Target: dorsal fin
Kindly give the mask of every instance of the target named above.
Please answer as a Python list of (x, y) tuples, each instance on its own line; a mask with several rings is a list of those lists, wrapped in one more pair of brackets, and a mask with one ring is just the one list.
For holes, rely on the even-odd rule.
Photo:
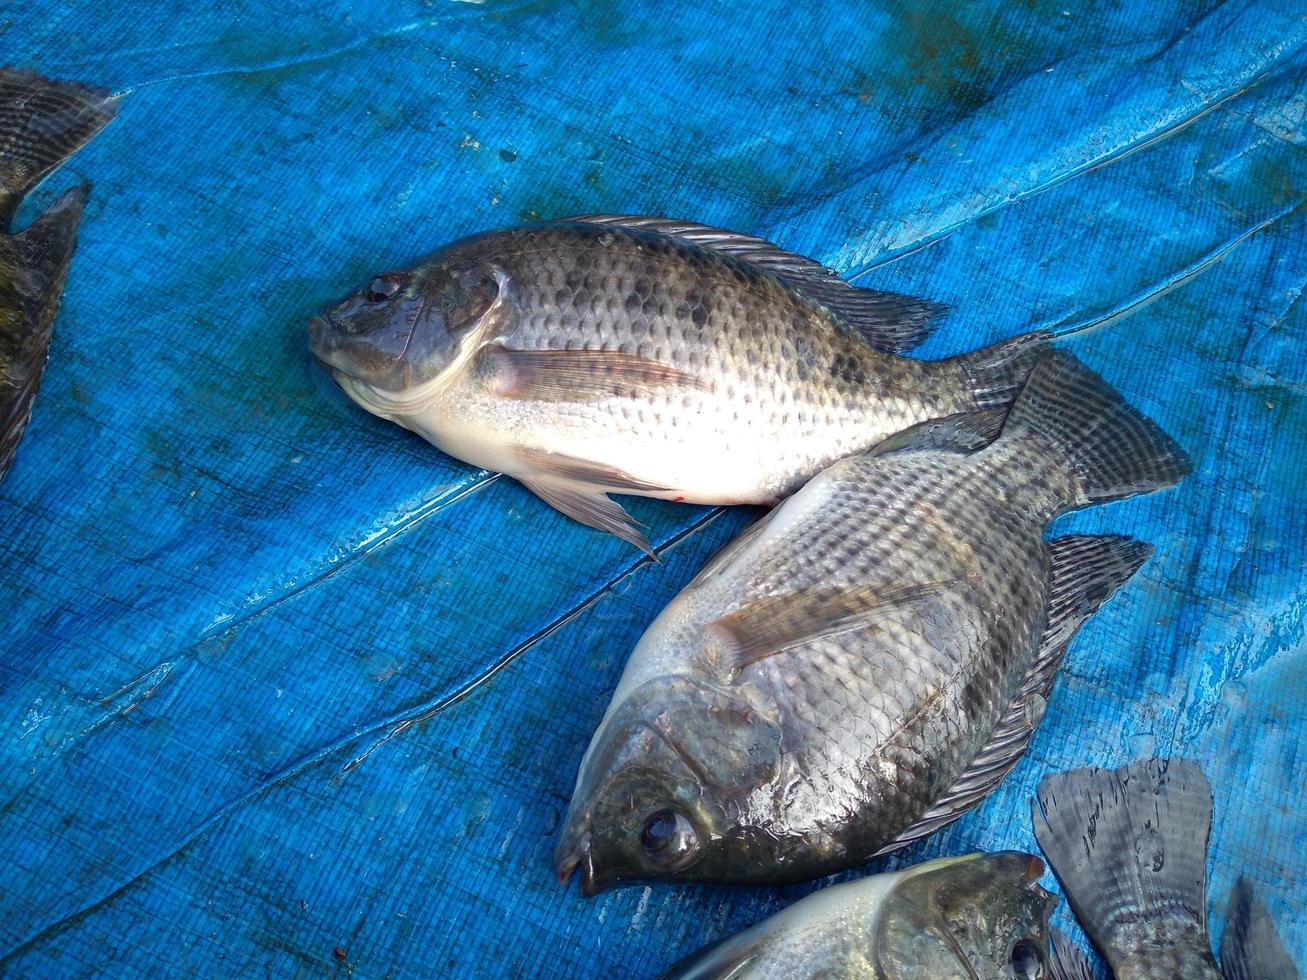
[(885, 854), (932, 833), (955, 820), (988, 796), (1020, 759), (1043, 716), (1054, 679), (1076, 630), (1135, 572), (1152, 551), (1151, 546), (1127, 537), (1073, 535), (1050, 541), (1050, 594), (1047, 623), (1036, 656), (1014, 699), (986, 743), (946, 793), (915, 822), (876, 854)]
[(919, 298), (857, 287), (840, 278), (836, 272), (811, 259), (785, 251), (766, 239), (681, 220), (647, 216), (592, 214), (568, 218), (564, 222), (606, 225), (675, 238), (747, 263), (772, 274), (793, 289), (837, 315), (869, 346), (887, 353), (902, 354), (921, 344), (945, 315), (946, 306)]

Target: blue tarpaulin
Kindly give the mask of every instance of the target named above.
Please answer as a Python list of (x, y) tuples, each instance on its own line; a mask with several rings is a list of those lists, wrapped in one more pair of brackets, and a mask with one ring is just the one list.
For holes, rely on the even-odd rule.
[(764, 235), (868, 285), (942, 300), (952, 313), (921, 356), (958, 353), (1034, 327), (1104, 322), (1066, 344), (1173, 434), (1195, 460), (1179, 488), (1063, 517), (1054, 532), (1125, 533), (1155, 544), (1157, 554), (1076, 639), (1029, 753), (992, 799), (956, 825), (875, 868), (980, 848), (1035, 848), (1027, 803), (1047, 771), (1175, 753), (1201, 761), (1214, 786), (1209, 905), (1216, 933), (1235, 877), (1246, 873), (1306, 969), (1307, 717), (1305, 454), (1307, 435), (1307, 14), (1297, 0), (833, 4), (676, 2), (102, 3), (32, 0), (0, 6), (0, 60), (125, 92), (118, 119), (27, 201), (25, 223), (80, 177), (95, 182), (33, 421), (0, 497), (0, 971), (12, 976), (135, 974), (642, 976), (789, 903), (812, 888), (631, 887), (588, 900), (554, 882), (551, 855), (578, 763), (631, 648), (653, 616), (754, 512), (630, 500), (663, 562), (560, 517), (512, 481), (462, 464), (349, 404), (309, 358), (305, 318), (365, 278), (475, 230), (588, 211), (667, 214)]

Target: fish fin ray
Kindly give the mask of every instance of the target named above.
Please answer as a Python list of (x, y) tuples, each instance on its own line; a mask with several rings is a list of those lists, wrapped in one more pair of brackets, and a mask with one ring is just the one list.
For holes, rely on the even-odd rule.
[(961, 374), (962, 386), (969, 393), (977, 409), (1008, 408), (1019, 395), (1053, 335), (1046, 331), (1037, 331), (1010, 338), (980, 350), (949, 359)]
[(547, 478), (520, 478), (524, 485), (547, 504), (569, 517), (589, 527), (608, 532), (633, 545), (655, 560), (657, 556), (639, 526), (620, 504), (616, 503), (601, 490), (590, 487)]
[[(1076, 917), (1117, 973), (1128, 950), (1155, 943), (1159, 931), (1166, 936), (1169, 954), (1215, 970), (1206, 935), (1206, 860), (1212, 810), (1211, 790), (1199, 766), (1182, 759), (1150, 759), (1115, 770), (1087, 768), (1047, 776), (1040, 782), (1032, 808), (1035, 835), (1059, 881)], [(1197, 975), (1199, 966), (1190, 971), (1181, 970), (1177, 975)]]
[(1254, 895), (1248, 880), (1241, 875), (1231, 891), (1219, 953), (1220, 968), (1226, 980), (1295, 980), (1299, 975), (1266, 908)]
[(17, 356), (0, 368), (0, 479), (7, 473), (29, 421), (45, 367), (62, 290), (76, 242), (78, 223), (90, 184), (82, 184), (64, 193), (48, 211), (13, 238), (22, 261), (20, 282), (26, 283), (27, 320)]
[(1065, 658), (1068, 644), (1081, 624), (1131, 576), (1152, 552), (1151, 546), (1123, 536), (1072, 536), (1049, 541), (1051, 590), (1047, 623), (1034, 659), (1014, 699), (985, 743), (953, 784), (921, 817), (878, 853), (886, 853), (931, 834), (955, 820), (985, 799), (1020, 760), (1044, 714), (1056, 674)]
[(1050, 594), (1047, 624), (1041, 645), (1068, 643), (1080, 626), (1128, 580), (1153, 553), (1153, 546), (1128, 537), (1111, 535), (1070, 535), (1047, 542), (1050, 558)]
[(815, 588), (758, 599), (708, 624), (704, 631), (720, 640), (726, 652), (726, 659), (737, 673), (766, 658), (822, 637), (873, 626), (891, 610), (937, 596), (944, 589), (940, 583), (914, 584), (900, 586), (862, 585), (844, 588)]
[(508, 398), (557, 402), (581, 402), (613, 397), (640, 398), (677, 386), (707, 390), (710, 386), (695, 376), (668, 365), (636, 355), (606, 350), (515, 350), (496, 343), (484, 347), (479, 354), (481, 374), (499, 395)]
[(761, 536), (778, 509), (774, 508), (750, 524), (714, 554), (696, 575), (686, 588), (697, 586), (722, 573)]
[(775, 275), (787, 285), (838, 315), (867, 345), (886, 353), (903, 354), (922, 343), (942, 320), (948, 309), (944, 305), (916, 297), (869, 289), (853, 285), (819, 262), (784, 250), (766, 239), (682, 220), (648, 216), (593, 214), (568, 218), (563, 221), (605, 225), (637, 231), (647, 231), (671, 237), (734, 258)]
[(7, 228), (24, 194), (83, 145), (114, 117), (117, 110), (117, 99), (105, 91), (76, 83), (52, 81), (33, 72), (10, 68), (0, 68), (0, 184), (0, 222)]
[(1094, 974), (1089, 960), (1085, 953), (1061, 929), (1050, 929), (1051, 953), (1049, 962), (1050, 972), (1050, 980), (1094, 980)]
[(1189, 460), (1177, 443), (1159, 426), (1125, 401), (1122, 395), (1072, 355), (1054, 350), (1039, 360), (1010, 413), (1003, 434), (1035, 441), (1056, 463), (1069, 469), (1078, 485), (1078, 499), (1067, 503), (1072, 506), (1120, 499), (1174, 485), (1191, 470)]
[(889, 437), (865, 454), (872, 457), (907, 451), (936, 450), (969, 453), (984, 447), (995, 439), (1003, 427), (1006, 412), (1002, 407), (974, 412), (959, 413), (918, 423)]

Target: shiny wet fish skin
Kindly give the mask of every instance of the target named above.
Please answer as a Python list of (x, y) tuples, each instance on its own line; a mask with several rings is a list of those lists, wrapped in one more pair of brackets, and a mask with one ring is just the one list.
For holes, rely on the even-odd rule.
[(85, 183), (65, 193), (48, 211), (20, 233), (9, 235), (14, 216), (25, 194), (108, 123), (117, 110), (115, 100), (106, 92), (71, 83), (55, 82), (29, 72), (0, 67), (0, 220), (5, 234), (0, 234), (0, 480), (8, 472), (29, 419), (45, 366), (58, 305), (76, 241), (77, 228), (90, 185)]
[[(738, 883), (796, 881), (838, 872), (944, 825), (984, 798), (1020, 756), (1043, 712), (1055, 671), (1076, 628), (1138, 568), (1151, 549), (1126, 538), (1072, 536), (1045, 543), (1041, 537), (1050, 519), (1068, 509), (1172, 484), (1188, 467), (1176, 444), (1071, 356), (1053, 353), (1042, 360), (995, 442), (970, 452), (908, 446), (895, 452), (858, 454), (831, 466), (725, 549), (659, 616), (640, 640), (584, 759), (556, 855), (560, 881), (579, 868), (583, 892), (648, 878)], [(992, 419), (982, 418), (981, 431), (928, 432), (927, 446), (989, 439)]]
[(1034, 336), (947, 361), (925, 362), (898, 355), (923, 338), (942, 309), (929, 302), (852, 287), (821, 266), (751, 237), (664, 219), (597, 216), (480, 235), (449, 245), (413, 269), (378, 276), (310, 323), (310, 347), (357, 404), (420, 434), (453, 457), (516, 477), (558, 510), (648, 548), (641, 534), (608, 491), (715, 504), (775, 503), (831, 462), (926, 419), (1008, 404), (1029, 370), (1028, 348), (1043, 340)]
[(1036, 857), (1011, 851), (941, 859), (920, 864), (900, 872), (881, 874), (824, 888), (746, 930), (685, 958), (661, 976), (660, 980), (800, 980), (834, 977), (873, 980), (969, 980), (976, 977), (1021, 979), (1047, 976), (1049, 918), (1057, 899), (1038, 885), (1044, 864)]

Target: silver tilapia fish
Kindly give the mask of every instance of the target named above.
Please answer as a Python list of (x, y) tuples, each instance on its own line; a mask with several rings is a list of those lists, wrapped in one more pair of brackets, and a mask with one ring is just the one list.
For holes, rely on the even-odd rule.
[(591, 216), (475, 236), (449, 245), (410, 270), (382, 273), (309, 323), (310, 348), (354, 402), (419, 434), (453, 457), (513, 476), (562, 513), (649, 550), (643, 535), (609, 492), (715, 504), (771, 504), (791, 493), (824, 466), (924, 420), (1008, 405), (1029, 371), (1028, 352), (1047, 337), (1036, 333), (969, 355), (932, 363), (899, 356), (922, 340), (942, 308), (923, 300), (853, 287), (814, 261), (792, 255), (761, 239), (681, 221), (647, 217)]
[(993, 415), (932, 427), (835, 463), (731, 543), (662, 612), (639, 641), (583, 761), (556, 855), (560, 882), (579, 867), (583, 892), (644, 878), (729, 882), (780, 882), (814, 878), (857, 865), (951, 822), (986, 796), (1019, 758), (1044, 711), (1052, 679), (1073, 633), (1143, 562), (1152, 549), (1128, 538), (1075, 536), (1043, 541), (1046, 524), (1063, 511), (1168, 485), (1186, 472), (1186, 459), (1172, 440), (1069, 354), (1053, 353), (1042, 358), (995, 440)]
[(686, 958), (661, 976), (660, 980), (872, 980), (975, 980), (979, 978), (1048, 978), (1049, 917), (1058, 899), (1036, 883), (1045, 869), (1040, 858), (1012, 851), (933, 860), (896, 873), (880, 874), (824, 888), (754, 926)]
[(111, 120), (116, 112), (116, 101), (106, 92), (70, 83), (52, 81), (30, 72), (0, 67), (0, 226), (4, 233), (0, 235), (0, 480), (7, 473), (29, 420), (45, 366), (59, 300), (75, 244), (78, 223), (90, 186), (85, 183), (65, 193), (48, 211), (20, 233), (11, 235), (13, 219), (25, 194)]
[[(1246, 880), (1240, 877), (1231, 894), (1218, 964), (1211, 952), (1206, 923), (1206, 870), (1212, 811), (1211, 788), (1199, 765), (1183, 759), (1152, 759), (1113, 770), (1086, 768), (1043, 778), (1032, 807), (1036, 836), (1064, 890), (1072, 910), (1120, 980), (1295, 980), (1299, 975), (1264, 905), (1255, 899)], [(1087, 966), (1066, 975), (1090, 977)]]

